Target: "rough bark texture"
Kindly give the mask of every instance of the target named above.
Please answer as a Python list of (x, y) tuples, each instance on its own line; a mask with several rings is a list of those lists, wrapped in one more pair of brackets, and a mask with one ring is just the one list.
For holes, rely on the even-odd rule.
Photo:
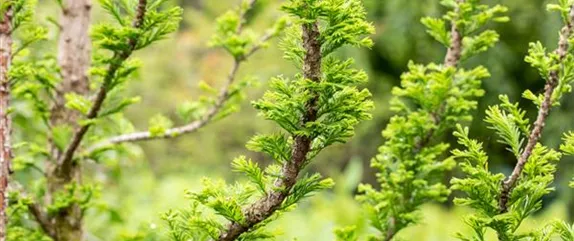
[[(89, 91), (89, 83), (87, 72), (90, 66), (91, 54), (91, 42), (88, 33), (91, 20), (90, 15), (92, 5), (90, 0), (68, 0), (63, 2), (63, 6), (60, 21), (60, 32), (58, 50), (58, 60), (62, 81), (58, 87), (54, 102), (51, 110), (50, 123), (52, 127), (67, 125), (77, 129), (80, 113), (69, 109), (65, 107), (66, 101), (64, 96), (68, 93), (75, 93), (81, 95), (87, 95)], [(49, 219), (50, 226), (48, 234), (56, 241), (78, 241), (83, 240), (82, 221), (82, 210), (76, 203), (64, 209)], [(63, 191), (67, 184), (80, 181), (80, 166), (76, 163), (64, 172), (60, 172), (60, 163), (55, 162), (62, 156), (62, 151), (52, 144), (51, 148), (52, 160), (48, 165), (48, 175), (47, 179), (48, 189), (47, 201), (51, 202), (57, 193)], [(38, 214), (36, 217), (46, 216)]]
[[(552, 95), (559, 82), (559, 68), (554, 70), (550, 71), (544, 90), (544, 99), (539, 108), (539, 110), (527, 143), (517, 162), (511, 175), (503, 182), (499, 199), (499, 211), (503, 213), (507, 212), (510, 195), (520, 176), (524, 167), (532, 153), (532, 151), (539, 140), (542, 134), (545, 124), (546, 119), (552, 106)], [(574, 5), (571, 6), (566, 25), (561, 29), (558, 47), (555, 52), (559, 57), (558, 64), (561, 64), (568, 52), (569, 44), (569, 39), (572, 35), (573, 31), (574, 15)]]
[[(137, 39), (133, 38), (128, 40), (129, 45), (129, 49), (116, 53), (111, 61), (106, 74), (104, 78), (103, 83), (98, 92), (94, 100), (93, 104), (86, 117), (88, 120), (97, 118), (100, 111), (107, 96), (109, 86), (115, 77), (118, 70), (121, 66), (123, 62), (129, 58), (137, 46)], [(81, 142), (91, 125), (83, 125), (83, 126), (76, 128), (70, 143), (66, 148), (63, 154), (58, 160), (58, 167), (55, 172), (62, 176), (69, 175), (70, 171), (74, 164), (74, 154), (79, 147)], [(147, 0), (139, 0), (136, 12), (136, 16), (132, 24), (133, 28), (139, 28), (143, 22), (147, 4)]]
[(7, 190), (10, 171), (10, 163), (12, 158), (12, 154), (10, 138), (11, 132), (11, 120), (9, 116), (10, 98), (10, 85), (8, 77), (8, 73), (11, 63), (11, 52), (12, 41), (11, 37), (12, 29), (12, 11), (9, 7), (0, 19), (0, 240), (6, 240), (8, 219), (6, 211), (8, 204)]
[(75, 123), (79, 115), (78, 113), (65, 108), (65, 101), (64, 96), (66, 93), (73, 92), (84, 95), (88, 94), (89, 88), (89, 82), (87, 72), (90, 66), (91, 55), (91, 43), (89, 35), (91, 0), (68, 0), (63, 3), (63, 6), (60, 23), (60, 32), (58, 48), (58, 60), (61, 71), (62, 81), (58, 89), (56, 101), (52, 109), (51, 116), (52, 124)]
[[(280, 206), (288, 195), (295, 183), (310, 150), (311, 138), (303, 136), (295, 136), (292, 151), (291, 159), (282, 166), (281, 177), (277, 179), (274, 185), (276, 188), (266, 196), (252, 204), (244, 211), (246, 218), (245, 224), (233, 222), (228, 226), (226, 231), (222, 233), (218, 239), (220, 241), (230, 241), (235, 240), (242, 234), (246, 232), (255, 225), (263, 221), (272, 215)], [(321, 45), (319, 40), (320, 34), (317, 23), (305, 24), (302, 27), (302, 33), (303, 45), (305, 52), (303, 71), (305, 78), (316, 82), (320, 82), (321, 70)], [(317, 105), (318, 95), (306, 104), (306, 110), (301, 119), (301, 125), (316, 120), (317, 114)]]
[[(462, 52), (462, 34), (457, 28), (456, 19), (451, 22), (450, 41), (451, 39), (450, 45), (445, 56), (444, 65), (448, 67), (453, 67), (457, 66), (460, 60)], [(463, 0), (457, 0), (457, 6), (454, 11), (459, 14), (460, 10), (459, 5), (465, 1)]]

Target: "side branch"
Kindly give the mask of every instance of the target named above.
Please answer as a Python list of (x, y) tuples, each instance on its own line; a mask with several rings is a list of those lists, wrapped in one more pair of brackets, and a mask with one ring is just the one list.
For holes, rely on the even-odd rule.
[(6, 210), (8, 206), (8, 193), (7, 191), (10, 172), (10, 163), (12, 158), (11, 139), (11, 119), (9, 115), (10, 99), (10, 83), (8, 73), (11, 65), (12, 53), (12, 23), (13, 11), (9, 4), (8, 7), (0, 18), (0, 240), (6, 240), (8, 219), (7, 217)]
[(215, 103), (201, 118), (186, 125), (169, 129), (160, 135), (152, 135), (152, 133), (148, 131), (125, 134), (110, 138), (103, 144), (116, 144), (128, 142), (133, 142), (157, 139), (164, 139), (177, 137), (183, 134), (194, 132), (209, 123), (220, 111), (230, 97), (230, 88), (236, 78), (237, 73), (241, 64), (241, 61), (235, 61), (225, 84), (221, 89), (217, 99)]
[[(229, 74), (226, 82), (224, 86), (222, 86), (217, 97), (215, 104), (210, 108), (197, 120), (181, 126), (168, 129), (162, 135), (152, 135), (152, 133), (148, 131), (136, 132), (114, 136), (90, 149), (91, 150), (110, 144), (117, 144), (129, 142), (134, 142), (161, 139), (175, 138), (188, 133), (193, 133), (211, 122), (214, 117), (220, 112), (231, 96), (230, 89), (232, 85), (235, 81), (241, 64), (263, 47), (264, 43), (273, 38), (275, 34), (271, 31), (269, 31), (260, 38), (258, 44), (254, 45), (245, 55), (239, 58), (235, 58), (232, 69)], [(244, 21), (242, 21), (237, 30), (237, 33), (241, 33), (243, 29)], [(255, 0), (250, 2), (250, 6), (254, 6)], [(244, 19), (244, 14), (240, 17)]]
[[(219, 236), (218, 241), (230, 241), (235, 240), (242, 234), (248, 231), (254, 226), (271, 216), (281, 205), (295, 184), (298, 176), (307, 158), (307, 154), (309, 153), (312, 139), (306, 136), (294, 136), (294, 143), (292, 146), (292, 154), (291, 159), (283, 164), (280, 177), (274, 183), (275, 189), (266, 196), (260, 199), (251, 205), (244, 211), (246, 218), (246, 222), (242, 224), (235, 222), (230, 223), (226, 230)], [(303, 67), (304, 77), (312, 81), (319, 82), (321, 74), (321, 45), (319, 40), (320, 34), (317, 22), (310, 24), (303, 24), (302, 31), (303, 46), (305, 50), (305, 54)], [(317, 102), (319, 97), (317, 95), (306, 103), (306, 113), (301, 117), (301, 126), (308, 122), (315, 121), (317, 117)]]
[[(115, 53), (110, 65), (104, 78), (103, 83), (100, 88), (95, 99), (92, 107), (86, 117), (89, 120), (97, 118), (100, 110), (107, 96), (109, 90), (109, 86), (115, 77), (116, 73), (124, 61), (128, 59), (136, 48), (138, 39), (136, 37), (128, 39), (129, 47), (127, 50)], [(90, 124), (86, 124), (77, 129), (72, 138), (71, 142), (65, 150), (64, 154), (58, 161), (58, 167), (57, 172), (63, 177), (68, 180), (71, 180), (70, 171), (73, 165), (73, 157), (83, 138), (91, 126)], [(136, 17), (131, 25), (135, 28), (140, 28), (144, 20), (147, 3), (147, 0), (139, 0), (136, 12)]]
[[(555, 69), (550, 71), (544, 90), (544, 99), (539, 108), (538, 114), (532, 130), (528, 139), (527, 144), (519, 158), (511, 175), (503, 182), (501, 192), (499, 199), (499, 211), (503, 213), (507, 212), (507, 206), (511, 193), (523, 170), (525, 165), (532, 153), (532, 151), (539, 140), (542, 134), (545, 124), (546, 119), (552, 106), (552, 95), (559, 82), (559, 69)], [(574, 13), (574, 5), (571, 5), (566, 25), (561, 29), (558, 47), (555, 52), (559, 57), (557, 64), (561, 64), (565, 58), (569, 47), (569, 39), (572, 35), (573, 31)]]

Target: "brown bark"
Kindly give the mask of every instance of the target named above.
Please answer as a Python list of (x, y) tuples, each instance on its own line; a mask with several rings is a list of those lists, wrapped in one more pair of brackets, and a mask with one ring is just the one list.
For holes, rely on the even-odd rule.
[(88, 94), (89, 88), (89, 82), (87, 72), (90, 66), (91, 55), (91, 43), (88, 32), (91, 18), (90, 19), (91, 0), (68, 0), (63, 3), (60, 25), (61, 29), (59, 38), (58, 53), (58, 60), (61, 71), (62, 81), (59, 87), (56, 102), (52, 108), (51, 119), (53, 125), (72, 123), (76, 123), (79, 114), (64, 107), (65, 103), (64, 94), (74, 92), (83, 95)]
[[(89, 81), (87, 73), (90, 66), (91, 54), (91, 42), (88, 32), (91, 20), (90, 14), (92, 5), (90, 0), (68, 0), (63, 2), (60, 24), (60, 31), (58, 50), (58, 60), (62, 80), (58, 88), (51, 111), (50, 122), (51, 127), (66, 125), (76, 128), (81, 117), (80, 113), (65, 107), (66, 102), (65, 95), (69, 93), (74, 93), (86, 96), (89, 91)], [(81, 209), (76, 203), (68, 207), (64, 208), (58, 213), (51, 217), (49, 234), (55, 241), (79, 241), (83, 240), (82, 220), (83, 216)], [(53, 161), (49, 162), (47, 182), (48, 188), (47, 202), (51, 203), (56, 194), (64, 190), (65, 186), (71, 183), (80, 181), (80, 168), (77, 163), (64, 173), (58, 172), (60, 163), (55, 162), (62, 156), (62, 151), (52, 143), (51, 148)], [(35, 215), (41, 217), (46, 215)]]
[[(226, 231), (220, 234), (218, 241), (231, 241), (236, 239), (242, 234), (248, 231), (255, 225), (263, 221), (272, 215), (281, 205), (295, 184), (298, 176), (307, 158), (311, 145), (311, 139), (306, 136), (294, 136), (294, 143), (292, 147), (292, 152), (291, 159), (283, 164), (282, 169), (281, 177), (276, 180), (274, 190), (264, 197), (255, 202), (244, 211), (247, 221), (243, 224), (233, 222), (228, 226)], [(319, 40), (320, 34), (317, 22), (310, 24), (304, 24), (302, 27), (302, 36), (305, 53), (303, 68), (304, 77), (312, 81), (319, 82), (321, 74), (321, 45)], [(306, 104), (306, 110), (301, 119), (301, 126), (308, 122), (315, 121), (317, 116), (317, 107), (318, 95)]]
[(8, 219), (6, 211), (8, 204), (7, 190), (10, 171), (10, 164), (12, 157), (11, 143), (10, 139), (11, 131), (11, 120), (9, 116), (10, 98), (10, 85), (8, 75), (11, 63), (12, 45), (12, 40), (11, 36), (12, 30), (12, 11), (9, 6), (6, 12), (0, 18), (0, 240), (6, 240)]
[[(70, 92), (75, 92), (81, 94), (88, 91), (88, 85), (86, 71), (89, 66), (89, 40), (87, 33), (89, 22), (89, 11), (91, 7), (90, 0), (71, 0), (65, 4), (62, 22), (69, 25), (62, 24), (62, 33), (60, 45), (63, 48), (59, 58), (64, 73), (70, 74), (65, 77), (63, 86), (71, 88), (63, 90), (60, 95)], [(74, 158), (75, 153), (91, 125), (78, 126), (76, 122), (78, 121), (76, 114), (65, 111), (67, 113), (58, 121), (65, 121), (75, 127), (71, 142), (62, 152), (58, 151), (55, 157), (56, 163), (49, 173), (48, 181), (49, 191), (52, 195), (64, 189), (66, 185), (76, 182), (80, 182), (80, 170), (79, 165)], [(83, 240), (82, 221), (82, 210), (76, 203), (63, 209), (53, 218), (54, 234), (52, 238), (58, 241), (76, 241)], [(96, 119), (107, 96), (109, 85), (115, 76), (122, 63), (130, 56), (136, 47), (138, 39), (128, 39), (130, 49), (116, 53), (109, 67), (103, 83), (98, 92), (91, 109), (85, 118), (90, 119)], [(147, 4), (147, 0), (140, 0), (136, 10), (136, 16), (132, 24), (133, 27), (138, 28), (142, 25)], [(80, 56), (69, 56), (75, 54), (74, 51), (86, 51)], [(65, 34), (67, 27), (72, 32)]]
[[(117, 72), (125, 60), (129, 58), (137, 46), (138, 39), (134, 38), (128, 39), (129, 49), (115, 53), (112, 60), (111, 60), (102, 84), (99, 89), (93, 104), (86, 117), (89, 120), (97, 118), (100, 111), (107, 96), (109, 86), (114, 79)], [(69, 176), (71, 170), (75, 164), (74, 160), (74, 156), (82, 141), (85, 135), (91, 126), (90, 124), (76, 128), (70, 143), (66, 148), (62, 156), (58, 160), (58, 165), (55, 171), (61, 176)], [(139, 0), (136, 12), (136, 16), (131, 25), (135, 28), (140, 28), (144, 20), (147, 4), (147, 0)]]
[[(456, 23), (456, 18), (451, 22), (450, 41), (451, 39), (450, 45), (445, 56), (444, 65), (448, 67), (456, 67), (460, 60), (462, 53), (462, 40), (463, 36), (458, 29)], [(463, 0), (457, 0), (457, 5), (454, 10), (457, 14), (461, 11), (459, 5), (465, 1)]]
[[(532, 151), (541, 137), (545, 124), (546, 119), (552, 106), (552, 96), (558, 84), (560, 71), (558, 68), (550, 71), (544, 90), (544, 99), (539, 108), (537, 117), (527, 143), (516, 164), (511, 175), (503, 182), (499, 199), (499, 211), (503, 213), (507, 212), (510, 195), (520, 176), (524, 167), (532, 153)], [(573, 35), (574, 12), (574, 4), (570, 8), (569, 14), (566, 25), (561, 29), (558, 47), (555, 52), (560, 57), (557, 64), (561, 64), (568, 52), (569, 44), (569, 38)]]

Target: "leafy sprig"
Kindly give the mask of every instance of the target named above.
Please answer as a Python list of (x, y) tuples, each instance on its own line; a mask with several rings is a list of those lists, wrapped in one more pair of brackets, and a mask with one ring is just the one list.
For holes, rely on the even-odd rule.
[[(287, 35), (282, 44), (287, 59), (293, 61), (301, 72), (292, 77), (277, 77), (270, 82), (270, 90), (259, 100), (252, 103), (263, 118), (274, 122), (284, 130), (273, 134), (255, 136), (247, 145), (248, 149), (269, 155), (275, 162), (263, 169), (245, 157), (236, 158), (232, 165), (236, 171), (244, 174), (249, 182), (232, 185), (218, 184), (214, 187), (212, 182), (206, 182), (203, 191), (191, 194), (193, 206), (199, 205), (211, 211), (199, 214), (201, 223), (216, 223), (207, 230), (199, 230), (185, 227), (193, 226), (185, 223), (195, 223), (196, 218), (182, 218), (185, 211), (168, 212), (164, 217), (171, 228), (170, 232), (175, 241), (184, 236), (198, 241), (210, 237), (215, 240), (242, 240), (271, 239), (275, 236), (274, 232), (266, 229), (267, 224), (283, 213), (293, 208), (304, 198), (332, 186), (333, 181), (318, 174), (302, 174), (303, 170), (321, 150), (333, 144), (344, 142), (353, 135), (354, 127), (360, 122), (371, 117), (369, 112), (373, 105), (368, 91), (359, 89), (355, 86), (366, 81), (366, 75), (363, 71), (352, 69), (352, 60), (341, 61), (335, 58), (333, 52), (344, 45), (363, 46), (371, 46), (371, 41), (365, 36), (373, 32), (373, 28), (365, 19), (365, 11), (360, 0), (289, 0), (281, 8), (293, 18), (294, 26), (287, 29)], [(242, 53), (231, 49), (231, 53)]]
[[(558, 48), (553, 53), (547, 53), (541, 43), (531, 43), (528, 55), (525, 60), (537, 69), (546, 82), (544, 93), (537, 96), (528, 90), (524, 92), (523, 97), (532, 101), (538, 108), (537, 118), (533, 124), (525, 118), (526, 112), (520, 109), (518, 105), (510, 102), (508, 96), (499, 97), (502, 103), (488, 108), (486, 121), (499, 137), (499, 142), (507, 146), (517, 159), (517, 163), (511, 175), (493, 174), (488, 168), (488, 155), (482, 149), (481, 145), (478, 141), (470, 139), (467, 128), (458, 127), (455, 133), (463, 149), (452, 151), (455, 157), (463, 161), (461, 167), (466, 177), (452, 179), (453, 189), (463, 191), (468, 196), (455, 199), (456, 204), (472, 207), (476, 212), (466, 218), (466, 223), (475, 231), (469, 235), (458, 234), (460, 240), (485, 240), (485, 234), (488, 229), (495, 230), (500, 241), (521, 240), (551, 240), (553, 235), (558, 234), (565, 240), (571, 240), (572, 227), (560, 222), (555, 222), (540, 230), (518, 231), (521, 223), (542, 207), (542, 197), (554, 190), (552, 185), (557, 164), (563, 153), (543, 145), (540, 140), (546, 119), (552, 107), (558, 105), (563, 94), (570, 92), (572, 79), (570, 71), (573, 65), (572, 60), (573, 56), (569, 47), (573, 32), (574, 8), (572, 1), (559, 1), (559, 5), (553, 4), (549, 5), (548, 9), (562, 12), (565, 24), (560, 33)], [(560, 149), (566, 154), (570, 153), (571, 135), (565, 135), (565, 142)]]
[[(402, 229), (420, 222), (421, 218), (418, 214), (420, 206), (425, 203), (435, 201), (441, 202), (446, 200), (450, 193), (449, 188), (442, 183), (442, 176), (456, 165), (453, 157), (444, 154), (450, 149), (448, 144), (434, 141), (446, 130), (459, 123), (473, 119), (471, 111), (477, 108), (477, 98), (483, 95), (484, 91), (480, 89), (481, 81), (490, 76), (487, 70), (481, 66), (468, 70), (457, 67), (461, 61), (486, 50), (498, 41), (498, 35), (490, 30), (481, 30), (490, 21), (507, 21), (506, 17), (498, 17), (500, 13), (504, 13), (507, 9), (499, 5), (491, 8), (476, 1), (453, 1), (441, 2), (451, 10), (440, 18), (423, 18), (422, 22), (428, 29), (428, 33), (447, 48), (444, 64), (432, 64), (425, 65), (409, 63), (407, 72), (401, 76), (401, 86), (393, 88), (393, 98), (390, 103), (391, 110), (396, 112), (382, 134), (386, 142), (379, 148), (379, 154), (372, 159), (371, 166), (377, 170), (377, 180), (380, 184), (380, 188), (375, 188), (370, 185), (359, 185), (360, 195), (356, 197), (364, 206), (372, 226), (381, 233), (369, 238), (373, 240), (392, 240)], [(350, 233), (343, 235), (358, 238)], [(354, 232), (352, 228), (345, 232)], [(450, 32), (446, 29), (450, 24)]]

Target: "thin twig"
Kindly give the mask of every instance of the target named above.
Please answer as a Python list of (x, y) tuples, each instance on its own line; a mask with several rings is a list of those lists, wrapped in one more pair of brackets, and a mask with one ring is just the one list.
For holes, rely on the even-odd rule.
[[(544, 90), (544, 99), (539, 108), (538, 114), (527, 143), (516, 164), (511, 175), (503, 182), (499, 199), (499, 211), (503, 213), (507, 212), (510, 195), (520, 176), (524, 167), (532, 153), (532, 151), (539, 140), (542, 134), (545, 124), (546, 119), (552, 106), (552, 96), (557, 85), (558, 87), (560, 70), (558, 69), (554, 69), (550, 71)], [(556, 63), (562, 65), (565, 58), (568, 52), (569, 44), (569, 39), (572, 35), (573, 31), (574, 13), (574, 5), (571, 5), (566, 25), (561, 29), (558, 47), (555, 51), (559, 58)]]
[(186, 125), (169, 129), (160, 135), (152, 135), (152, 133), (148, 131), (132, 133), (121, 135), (108, 139), (104, 144), (115, 144), (127, 142), (132, 142), (156, 139), (161, 139), (177, 137), (182, 135), (182, 134), (194, 132), (208, 123), (221, 109), (230, 97), (230, 88), (235, 79), (241, 63), (241, 61), (235, 61), (225, 84), (221, 89), (217, 99), (215, 103), (201, 118)]
[[(227, 82), (221, 87), (216, 101), (199, 119), (181, 126), (168, 129), (160, 135), (154, 135), (148, 131), (137, 132), (119, 135), (108, 139), (102, 142), (97, 144), (93, 147), (88, 149), (88, 152), (95, 150), (108, 145), (130, 142), (146, 141), (149, 140), (175, 138), (188, 133), (193, 133), (211, 122), (214, 117), (220, 112), (230, 98), (231, 96), (230, 88), (235, 81), (237, 74), (242, 63), (248, 60), (248, 58), (262, 48), (266, 42), (275, 36), (274, 31), (268, 31), (259, 39), (257, 43), (246, 52), (243, 56), (234, 59), (233, 66), (227, 78)], [(241, 23), (237, 29), (239, 35), (243, 30), (243, 26), (246, 20), (242, 20)], [(254, 0), (250, 2), (250, 6), (254, 5), (256, 1)], [(241, 19), (245, 18), (246, 12), (242, 14)]]
[(396, 221), (394, 217), (390, 217), (388, 220), (389, 229), (388, 229), (385, 237), (385, 241), (389, 241), (392, 240), (395, 235), (396, 235), (397, 231), (395, 230), (396, 226)]

